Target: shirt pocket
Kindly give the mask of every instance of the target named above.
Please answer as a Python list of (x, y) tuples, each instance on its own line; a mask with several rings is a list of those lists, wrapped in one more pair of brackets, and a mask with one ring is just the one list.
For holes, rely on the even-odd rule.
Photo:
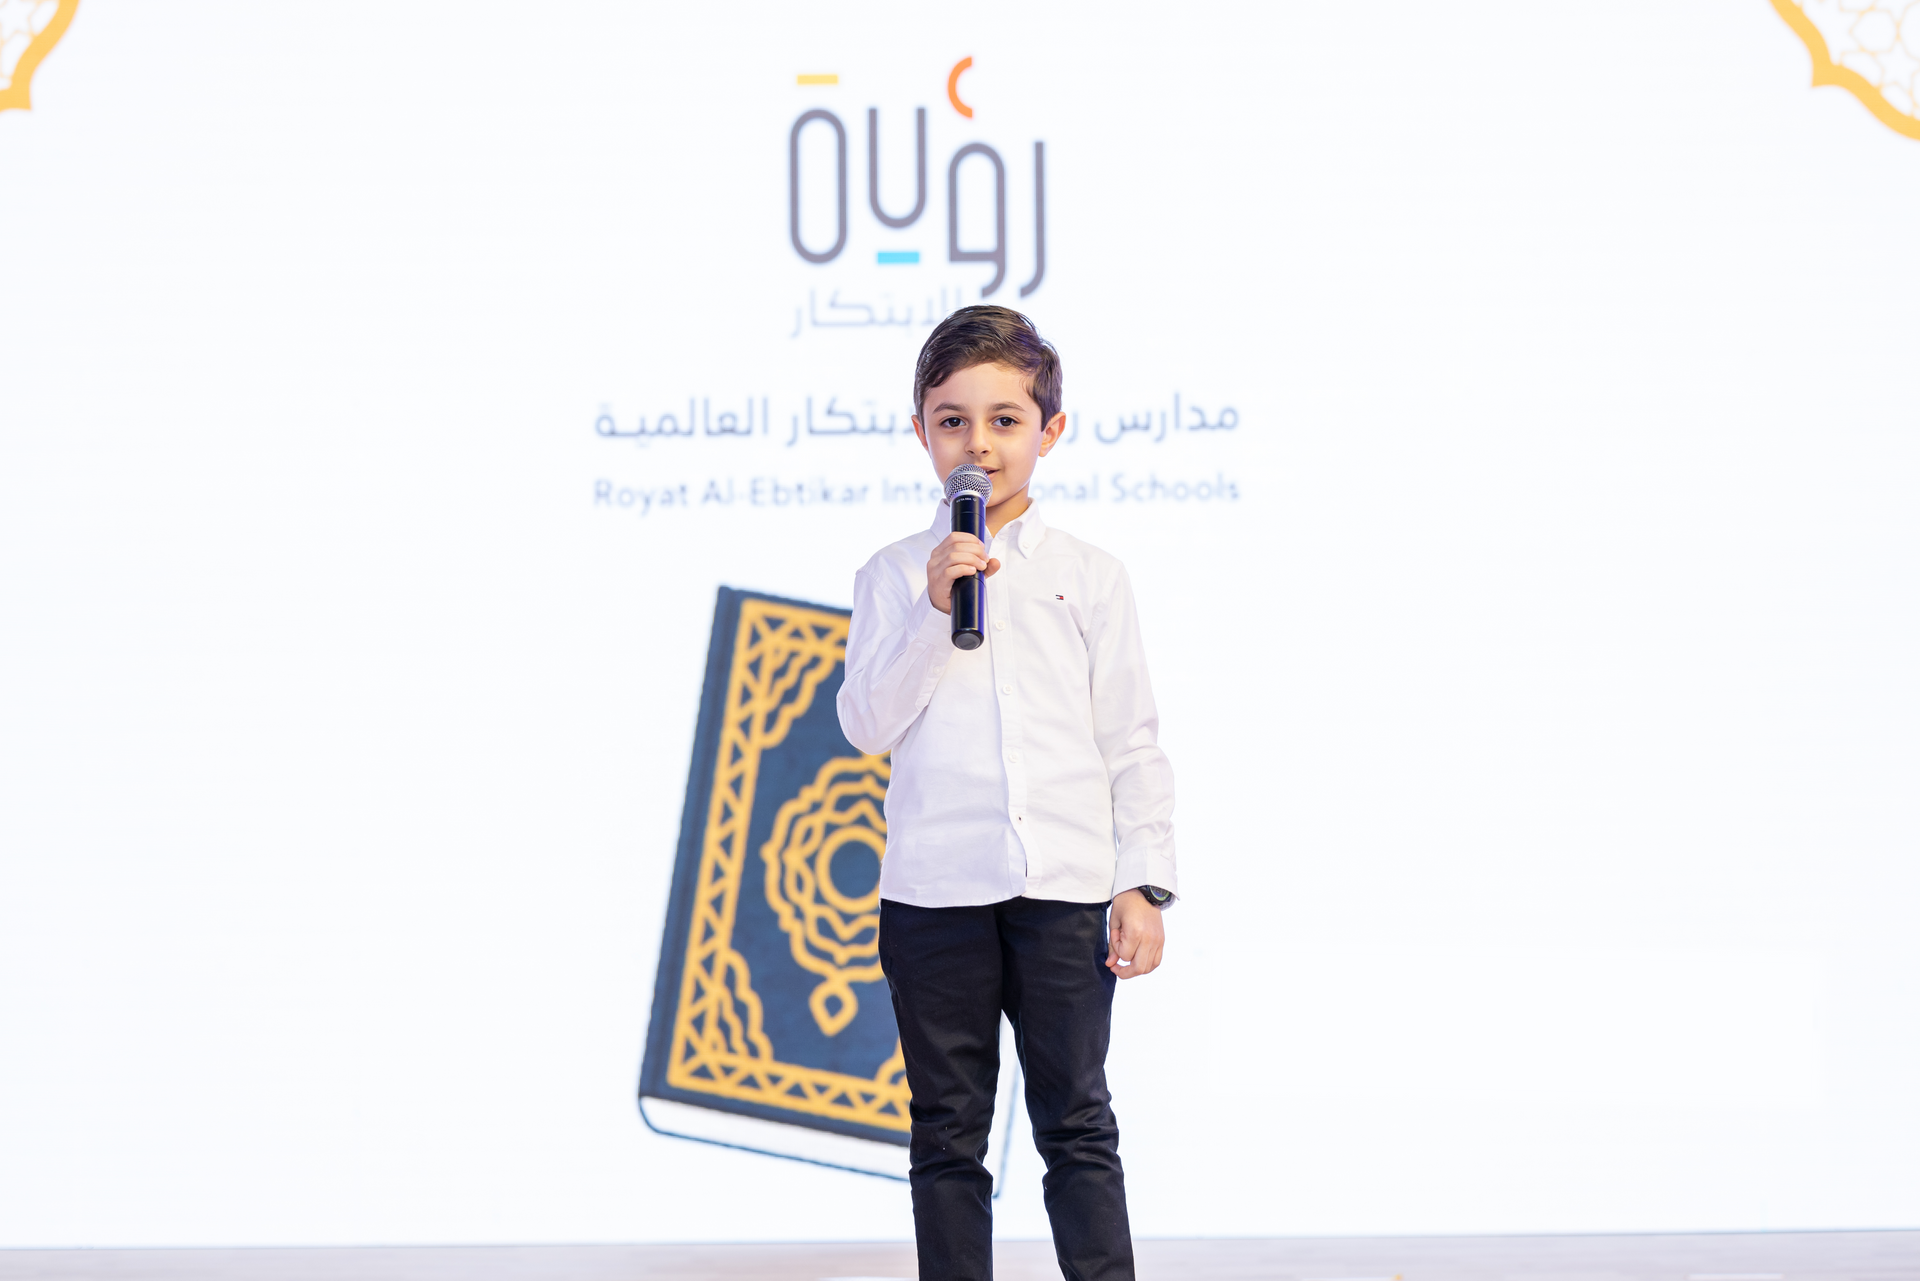
[(1084, 614), (1076, 597), (1070, 594), (1048, 593), (1037, 598), (1033, 606), (1037, 617), (1051, 634), (1064, 634), (1069, 631), (1084, 645), (1087, 633)]

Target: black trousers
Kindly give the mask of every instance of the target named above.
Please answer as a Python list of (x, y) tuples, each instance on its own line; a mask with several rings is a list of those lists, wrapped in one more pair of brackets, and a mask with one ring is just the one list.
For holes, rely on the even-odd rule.
[(1106, 968), (1105, 903), (1085, 904), (1017, 898), (979, 907), (923, 908), (882, 900), (878, 950), (898, 1021), (911, 1097), (910, 1176), (921, 1281), (988, 1281), (991, 1277), (991, 1175), (985, 1164), (999, 1068), (999, 1017), (1004, 1010), (1014, 1031), (1036, 1146), (1048, 1167), (1042, 1185), (1060, 1266), (1068, 1281), (1133, 1281), (1134, 1269), (1117, 1130), (1104, 1072), (1115, 978)]

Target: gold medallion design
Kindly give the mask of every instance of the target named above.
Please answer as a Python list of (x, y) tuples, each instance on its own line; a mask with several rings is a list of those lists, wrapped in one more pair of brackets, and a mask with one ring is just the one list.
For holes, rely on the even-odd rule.
[(1813, 85), (1837, 85), (1849, 91), (1886, 125), (1910, 138), (1920, 139), (1920, 0), (1772, 0), (1775, 9), (1805, 42), (1812, 58)]
[[(746, 847), (762, 755), (782, 742), (811, 705), (818, 689), (843, 660), (849, 622), (845, 615), (767, 600), (743, 599), (728, 675), (710, 799), (703, 829), (688, 939), (670, 1042), (666, 1082), (681, 1089), (904, 1133), (909, 1129), (907, 1083), (899, 1044), (869, 1078), (781, 1061), (764, 1028), (764, 1010), (744, 957), (730, 944), (749, 854)], [(844, 1027), (858, 1009), (848, 983), (877, 980), (877, 890), (850, 901), (831, 885), (831, 859), (851, 841), (883, 849), (885, 825), (878, 808), (888, 769), (881, 757), (841, 757), (828, 762), (779, 812), (771, 838), (760, 851), (768, 866), (766, 892), (789, 935), (796, 960), (823, 979), (809, 1006), (829, 1036)]]
[(30, 108), (30, 82), (35, 69), (66, 31), (77, 8), (78, 0), (0, 0), (0, 110)]
[(878, 956), (879, 886), (853, 900), (845, 896), (832, 881), (832, 860), (850, 845), (882, 858), (885, 850), (885, 823), (882, 810), (890, 767), (882, 757), (838, 757), (823, 765), (814, 781), (778, 811), (771, 839), (764, 846), (766, 896), (790, 939), (793, 958), (804, 969), (823, 978), (809, 998), (809, 1008), (823, 1033), (833, 1037), (853, 1019), (859, 1003), (849, 984), (882, 979)]

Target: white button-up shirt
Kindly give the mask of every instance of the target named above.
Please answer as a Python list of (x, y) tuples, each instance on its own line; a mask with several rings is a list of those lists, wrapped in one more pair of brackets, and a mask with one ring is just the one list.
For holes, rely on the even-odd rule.
[(1141, 884), (1176, 891), (1172, 770), (1157, 742), (1157, 721), (1130, 583), (1118, 559), (1046, 525), (1032, 505), (988, 544), (1002, 567), (986, 580), (985, 643), (969, 653), (951, 645), (949, 616), (933, 608), (926, 587), (926, 561), (951, 530), (950, 508), (942, 501), (928, 530), (880, 550), (858, 573), (838, 715), (847, 738), (865, 753), (893, 753), (885, 809), (887, 841), (879, 888), (882, 898), (928, 907), (987, 904), (1021, 896), (1091, 904)]

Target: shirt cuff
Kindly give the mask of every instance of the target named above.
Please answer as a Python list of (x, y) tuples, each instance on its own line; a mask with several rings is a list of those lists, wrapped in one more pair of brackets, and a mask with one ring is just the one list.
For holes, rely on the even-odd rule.
[(1117, 861), (1111, 897), (1140, 886), (1151, 885), (1174, 894), (1176, 902), (1179, 897), (1177, 871), (1172, 850), (1141, 850), (1122, 852)]

